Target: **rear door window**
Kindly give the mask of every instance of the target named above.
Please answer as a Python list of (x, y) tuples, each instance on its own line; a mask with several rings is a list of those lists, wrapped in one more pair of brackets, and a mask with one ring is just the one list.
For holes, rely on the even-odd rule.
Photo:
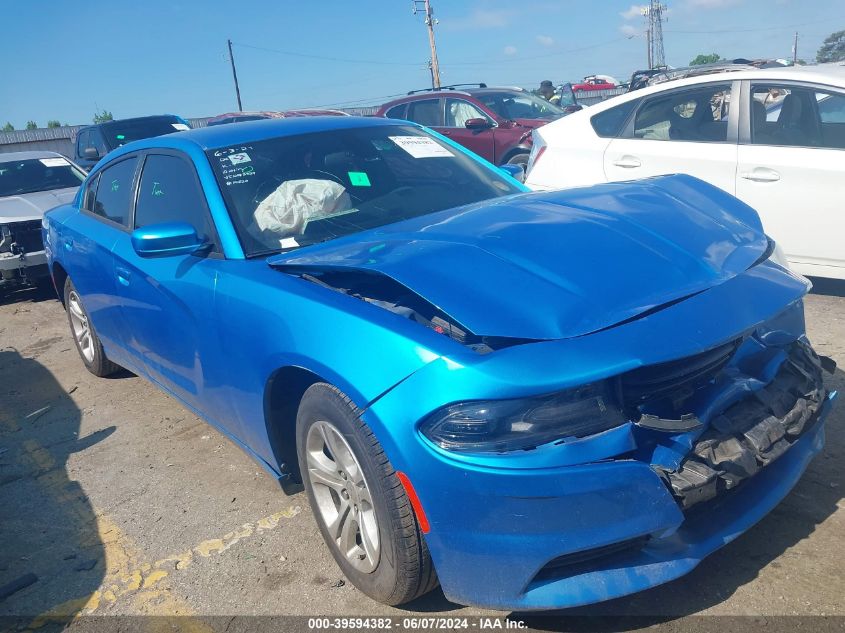
[(441, 106), (441, 99), (429, 99), (425, 100), (413, 101), (408, 103), (408, 108), (407, 119), (422, 125), (430, 127), (437, 127), (443, 125)]
[(99, 216), (128, 228), (131, 213), (133, 186), (138, 157), (131, 157), (110, 165), (101, 171), (99, 177), (99, 183), (92, 207), (90, 211)]
[(729, 105), (731, 89), (729, 84), (689, 90), (673, 91), (670, 95), (660, 96), (647, 100), (637, 112), (634, 124), (633, 137), (646, 140), (709, 142), (725, 142), (727, 138)]

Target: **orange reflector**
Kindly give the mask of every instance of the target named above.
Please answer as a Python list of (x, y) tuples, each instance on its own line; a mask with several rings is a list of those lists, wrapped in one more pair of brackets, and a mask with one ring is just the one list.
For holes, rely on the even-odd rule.
[(402, 471), (395, 471), (409, 499), (418, 521), (421, 531), (425, 534), (430, 533), (430, 526), (419, 499), (416, 492), (407, 476)]

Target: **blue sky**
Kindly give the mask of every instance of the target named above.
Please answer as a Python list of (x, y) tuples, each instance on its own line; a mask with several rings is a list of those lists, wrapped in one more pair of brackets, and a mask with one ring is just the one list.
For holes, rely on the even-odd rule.
[[(116, 118), (167, 112), (189, 117), (211, 115), (237, 109), (226, 51), (226, 38), (234, 41), (244, 109), (280, 109), (379, 102), (380, 98), (429, 85), (427, 36), (421, 16), (412, 16), (410, 0), (329, 0), (308, 2), (284, 0), (82, 0), (28, 0), (3, 3), (3, 36), (0, 40), (0, 57), (6, 61), (0, 84), (0, 126), (8, 120), (19, 129), (31, 118), (43, 126), (49, 118), (74, 124), (90, 122), (96, 109), (110, 109)], [(610, 0), (432, 0), (438, 23), (437, 40), (443, 82), (479, 82), (534, 87), (543, 79), (574, 80), (596, 72), (624, 78), (645, 65), (644, 23), (635, 2)], [(826, 35), (845, 28), (844, 0), (666, 0), (670, 10), (664, 27), (667, 62), (684, 66), (698, 53), (716, 52), (726, 57), (789, 57), (795, 29), (800, 32), (799, 55), (811, 60)]]

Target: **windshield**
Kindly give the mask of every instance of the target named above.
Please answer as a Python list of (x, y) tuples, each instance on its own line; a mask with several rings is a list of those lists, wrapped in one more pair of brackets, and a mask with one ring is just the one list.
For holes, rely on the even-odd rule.
[(132, 141), (153, 137), (190, 129), (188, 125), (178, 117), (174, 116), (160, 117), (136, 120), (115, 121), (103, 124), (101, 128), (110, 151)]
[(529, 93), (511, 92), (493, 92), (473, 95), (502, 118), (510, 120), (517, 119), (555, 119), (564, 115), (565, 111), (561, 108), (540, 97)]
[(75, 187), (79, 186), (84, 179), (84, 173), (78, 169), (63, 157), (55, 156), (36, 159), (0, 162), (0, 197)]
[(441, 210), (522, 191), (503, 176), (414, 126), (380, 126), (337, 130), (286, 137), (212, 150), (207, 153), (247, 256), (263, 255), (290, 250)]

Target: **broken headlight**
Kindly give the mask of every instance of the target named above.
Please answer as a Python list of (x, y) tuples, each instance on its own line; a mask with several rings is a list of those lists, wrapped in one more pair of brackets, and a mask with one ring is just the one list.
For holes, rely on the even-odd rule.
[(581, 437), (597, 433), (622, 424), (626, 417), (614, 403), (606, 383), (600, 382), (545, 396), (507, 400), (473, 401), (449, 405), (436, 411), (421, 424), (420, 431), (433, 442), (444, 449), (453, 451), (487, 453), (530, 449), (560, 439)]

